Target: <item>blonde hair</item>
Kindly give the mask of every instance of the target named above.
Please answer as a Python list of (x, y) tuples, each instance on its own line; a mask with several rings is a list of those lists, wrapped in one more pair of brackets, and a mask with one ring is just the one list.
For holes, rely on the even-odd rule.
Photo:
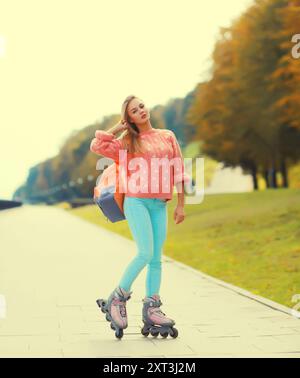
[(133, 153), (138, 152), (142, 153), (145, 151), (144, 150), (140, 142), (139, 135), (139, 130), (135, 123), (129, 121), (128, 108), (129, 104), (133, 99), (138, 98), (138, 97), (134, 95), (130, 95), (128, 96), (127, 96), (122, 105), (121, 114), (121, 119), (126, 121), (129, 126), (128, 130), (124, 130), (118, 139), (121, 139), (125, 148), (127, 149), (129, 153)]

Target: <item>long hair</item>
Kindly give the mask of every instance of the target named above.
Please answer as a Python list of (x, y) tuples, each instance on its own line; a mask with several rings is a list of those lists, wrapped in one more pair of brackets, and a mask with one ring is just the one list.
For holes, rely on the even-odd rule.
[(123, 143), (129, 153), (142, 152), (140, 153), (144, 152), (144, 150), (140, 142), (139, 135), (139, 130), (135, 123), (129, 121), (128, 108), (130, 101), (138, 97), (134, 95), (130, 95), (128, 96), (127, 96), (122, 105), (121, 114), (121, 118), (126, 121), (129, 126), (128, 130), (124, 130), (118, 139), (122, 139), (124, 143)]

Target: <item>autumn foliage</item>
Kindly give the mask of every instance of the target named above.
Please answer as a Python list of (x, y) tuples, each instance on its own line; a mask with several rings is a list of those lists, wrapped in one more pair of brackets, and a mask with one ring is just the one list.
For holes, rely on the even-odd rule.
[(197, 86), (194, 101), (187, 115), (188, 121), (198, 129), (195, 138), (203, 140), (203, 152), (229, 166), (239, 165), (252, 175), (255, 189), (257, 186), (257, 173), (261, 173), (265, 179), (268, 187), (278, 187), (276, 171), (281, 173), (283, 186), (288, 186), (287, 172), (289, 164), (297, 162), (300, 157), (300, 60), (292, 57), (292, 48), (298, 48), (292, 40), (293, 35), (300, 34), (300, 1), (274, 0), (256, 0), (253, 5), (228, 28), (222, 28), (212, 56), (213, 63), (209, 80)]

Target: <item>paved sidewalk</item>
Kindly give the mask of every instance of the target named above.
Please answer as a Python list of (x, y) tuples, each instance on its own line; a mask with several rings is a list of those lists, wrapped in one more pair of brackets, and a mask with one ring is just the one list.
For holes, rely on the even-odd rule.
[(122, 340), (117, 339), (94, 300), (102, 296), (106, 298), (117, 283), (126, 266), (136, 253), (135, 242), (82, 220), (58, 208), (43, 206), (25, 206), (0, 212), (1, 249), (0, 254), (0, 296), (5, 297), (6, 305), (5, 317), (0, 320), (0, 357), (57, 357), (210, 357), (214, 356), (227, 357), (300, 357), (300, 320), (292, 316), (290, 309), (259, 297), (252, 296), (248, 292), (213, 278), (164, 256), (161, 291), (162, 311), (176, 320), (176, 324), (179, 334), (177, 338), (146, 338), (140, 334), (142, 299), (145, 293), (146, 268), (133, 283), (132, 298), (127, 303), (129, 326), (125, 331)]

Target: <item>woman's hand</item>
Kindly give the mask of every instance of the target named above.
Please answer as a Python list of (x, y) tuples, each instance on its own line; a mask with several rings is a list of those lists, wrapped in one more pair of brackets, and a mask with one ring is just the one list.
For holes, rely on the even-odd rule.
[(173, 218), (174, 218), (176, 224), (182, 223), (185, 218), (184, 207), (185, 206), (179, 205), (177, 205), (175, 209)]
[(122, 131), (127, 130), (129, 126), (127, 122), (125, 120), (121, 119), (118, 124), (117, 127), (118, 127), (118, 131)]

